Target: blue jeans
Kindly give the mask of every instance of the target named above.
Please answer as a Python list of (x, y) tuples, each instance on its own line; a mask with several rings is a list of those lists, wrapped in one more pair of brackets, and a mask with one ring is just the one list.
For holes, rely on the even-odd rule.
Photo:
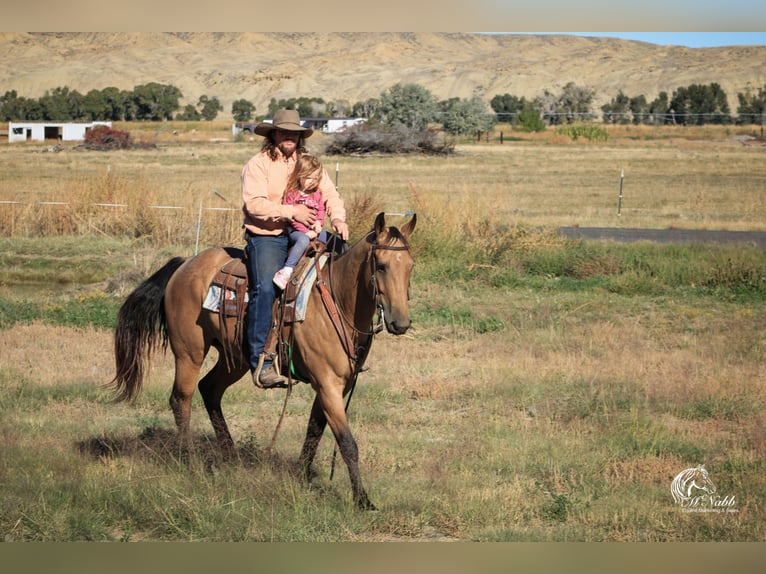
[[(290, 247), (285, 265), (290, 267), (295, 268), (303, 254), (304, 254), (310, 242), (310, 240), (307, 234), (298, 230), (292, 229), (289, 233), (289, 243)], [(326, 244), (328, 240), (328, 234), (326, 230), (322, 230), (318, 236), (318, 240)]]
[(257, 367), (259, 356), (263, 351), (271, 327), (272, 309), (276, 294), (276, 288), (273, 282), (273, 276), (283, 266), (287, 256), (288, 244), (288, 235), (273, 236), (248, 234), (246, 248), (249, 279), (248, 303), (246, 337), (246, 350), (249, 354), (249, 360), (252, 372)]

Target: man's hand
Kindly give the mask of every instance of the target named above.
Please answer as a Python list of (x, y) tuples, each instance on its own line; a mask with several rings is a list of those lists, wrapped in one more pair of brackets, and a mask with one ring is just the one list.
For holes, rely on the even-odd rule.
[(304, 204), (298, 204), (294, 206), (295, 209), (293, 219), (298, 222), (309, 228), (316, 222), (316, 209), (308, 207)]
[(335, 219), (331, 221), (331, 226), (334, 232), (340, 236), (344, 241), (348, 240), (349, 233), (347, 224), (339, 219)]

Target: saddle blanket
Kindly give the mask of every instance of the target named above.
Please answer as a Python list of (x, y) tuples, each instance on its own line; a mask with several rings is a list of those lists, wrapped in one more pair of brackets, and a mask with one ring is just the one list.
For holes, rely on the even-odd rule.
[[(307, 304), (314, 284), (316, 279), (317, 268), (314, 263), (315, 259), (313, 256), (302, 274), (297, 280), (291, 279), (291, 282), (298, 286), (298, 291), (294, 300), (285, 303), (286, 308), (294, 307), (293, 321), (298, 322), (302, 322), (305, 318)], [(322, 254), (319, 260), (319, 268), (323, 268), (328, 258), (328, 254)]]
[[(300, 322), (304, 321), (308, 300), (314, 283), (316, 278), (316, 266), (314, 263), (314, 258), (311, 258), (310, 263), (306, 265), (303, 272), (300, 276), (291, 278), (291, 282), (298, 287), (298, 291), (294, 300), (286, 303), (286, 307), (290, 307), (294, 308), (294, 316), (293, 321)], [(209, 287), (208, 292), (202, 306), (205, 309), (216, 313), (220, 312), (222, 286), (212, 282)], [(231, 289), (226, 289), (225, 299), (227, 303), (236, 301), (236, 292)], [(320, 255), (319, 268), (323, 268), (328, 258), (328, 254)], [(245, 293), (245, 305), (249, 299), (247, 293)]]
[[(216, 313), (220, 312), (220, 306), (223, 300), (221, 296), (222, 286), (215, 284), (211, 284), (206, 297), (201, 306), (205, 309)], [(236, 292), (231, 289), (226, 289), (226, 301), (236, 301)], [(248, 294), (245, 292), (245, 304), (248, 300)]]

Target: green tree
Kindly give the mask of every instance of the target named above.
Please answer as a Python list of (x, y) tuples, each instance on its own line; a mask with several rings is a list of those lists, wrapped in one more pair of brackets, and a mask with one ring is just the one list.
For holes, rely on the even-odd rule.
[(506, 93), (502, 95), (495, 95), (490, 102), (490, 106), (496, 113), (499, 121), (507, 121), (511, 123), (518, 123), (518, 115), (528, 104), (525, 98)]
[(71, 91), (67, 86), (63, 86), (47, 90), (39, 100), (40, 105), (43, 111), (43, 119), (50, 121), (68, 121), (85, 119), (85, 113), (83, 107), (84, 96), (75, 90)]
[(382, 123), (392, 126), (401, 125), (417, 130), (424, 130), (430, 122), (437, 120), (438, 103), (436, 99), (427, 88), (414, 83), (406, 84), (397, 83), (381, 94), (379, 111)]
[(685, 125), (690, 124), (700, 125), (710, 123), (720, 124), (731, 122), (730, 112), (725, 91), (716, 82), (708, 85), (693, 84), (686, 87), (679, 87), (673, 94), (669, 104), (670, 112), (674, 117), (675, 122)]
[(757, 92), (750, 86), (747, 87), (745, 92), (741, 92), (737, 94), (739, 104), (737, 109), (738, 119), (738, 123), (745, 124), (758, 124), (763, 125), (766, 118), (766, 85), (758, 88)]
[(202, 117), (200, 113), (197, 109), (193, 104), (187, 104), (184, 108), (182, 112), (176, 114), (175, 119), (181, 121), (199, 121)]
[(220, 103), (217, 97), (208, 98), (205, 94), (199, 98), (197, 106), (200, 111), (200, 114), (203, 120), (210, 121), (214, 120), (217, 116), (219, 111), (223, 111), (223, 107)]
[(496, 116), (488, 111), (485, 103), (479, 97), (475, 96), (469, 99), (458, 99), (452, 100), (448, 108), (443, 114), (442, 119), (445, 130), (450, 133), (464, 135), (479, 132), (488, 132), (494, 128), (496, 121)]
[(135, 112), (135, 119), (156, 121), (172, 119), (174, 113), (180, 108), (179, 99), (183, 96), (180, 90), (174, 86), (151, 82), (151, 83), (135, 86), (132, 95), (132, 102)]
[(663, 124), (672, 122), (672, 118), (669, 113), (670, 112), (669, 105), (669, 98), (667, 92), (661, 91), (658, 95), (649, 105), (648, 109), (651, 119), (654, 124)]
[(628, 112), (630, 104), (630, 98), (627, 96), (620, 90), (617, 95), (608, 104), (604, 104), (601, 108), (603, 112), (603, 119), (604, 123), (615, 124), (622, 124), (629, 123)]
[(104, 94), (101, 90), (93, 89), (86, 93), (83, 99), (83, 109), (85, 117), (88, 121), (102, 121), (110, 119), (110, 114), (111, 110)]
[(546, 125), (544, 120), (543, 120), (539, 111), (530, 104), (518, 113), (518, 118), (519, 124), (524, 131), (533, 132), (540, 132), (545, 130)]
[(632, 122), (636, 125), (643, 123), (649, 123), (649, 107), (645, 95), (640, 95), (630, 98), (629, 107), (632, 114)]
[(24, 120), (31, 121), (44, 120), (42, 108), (38, 100), (23, 97), (19, 97), (15, 90), (7, 91), (0, 99), (0, 121), (20, 121)]
[(255, 110), (255, 105), (251, 102), (245, 99), (239, 99), (232, 102), (231, 114), (236, 122), (245, 122), (253, 120), (253, 114)]
[(326, 103), (324, 99), (320, 97), (298, 97), (296, 98), (282, 99), (278, 100), (274, 98), (271, 99), (268, 107), (268, 113), (273, 117), (277, 110), (282, 109), (290, 109), (297, 110), (302, 118), (315, 117), (326, 117), (325, 113)]

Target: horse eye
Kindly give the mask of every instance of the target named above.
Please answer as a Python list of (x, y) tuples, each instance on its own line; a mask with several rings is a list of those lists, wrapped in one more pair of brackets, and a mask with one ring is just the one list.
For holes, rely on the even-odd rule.
[(387, 271), (386, 270), (386, 265), (381, 263), (377, 263), (376, 266), (376, 271), (383, 272)]

